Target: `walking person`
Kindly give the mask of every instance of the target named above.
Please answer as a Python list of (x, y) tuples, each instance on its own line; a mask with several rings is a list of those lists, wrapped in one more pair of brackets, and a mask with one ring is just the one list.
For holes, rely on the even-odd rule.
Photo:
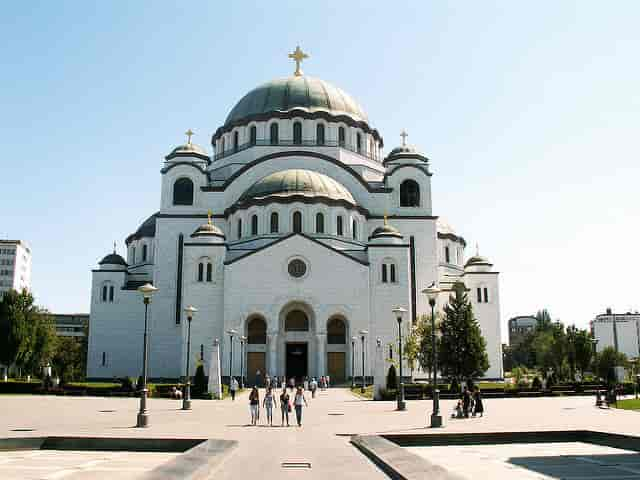
[(281, 426), (284, 426), (285, 419), (288, 427), (289, 425), (289, 414), (291, 410), (290, 397), (287, 391), (285, 386), (283, 386), (281, 395), (280, 396), (280, 403), (281, 413), (282, 417)]
[(293, 377), (292, 376), (289, 380), (289, 387), (292, 393), (295, 387), (295, 378)]
[(254, 427), (256, 425), (259, 418), (259, 407), (260, 409), (259, 392), (257, 386), (254, 386), (249, 396), (249, 400), (251, 416), (251, 423)]
[(273, 408), (275, 402), (273, 392), (271, 387), (269, 387), (264, 397), (263, 402), (263, 406), (266, 412), (266, 422), (271, 426), (273, 426)]
[(303, 391), (302, 387), (298, 387), (294, 399), (294, 405), (296, 414), (296, 418), (298, 426), (301, 427), (302, 425), (302, 411), (303, 405), (309, 407)]
[(480, 390), (478, 386), (476, 386), (475, 389), (474, 394), (475, 406), (473, 414), (475, 416), (479, 413), (481, 418), (482, 416), (483, 418), (484, 408), (482, 398)]
[(230, 386), (230, 394), (233, 402), (235, 399), (236, 393), (239, 387), (238, 381), (237, 381), (235, 377), (232, 377), (232, 380)]
[(315, 398), (317, 389), (318, 388), (318, 384), (315, 378), (316, 377), (313, 377), (310, 384), (310, 388), (312, 393), (312, 398)]
[(467, 387), (465, 386), (463, 390), (463, 397), (462, 395), (463, 407), (464, 417), (467, 418), (469, 417), (469, 412), (471, 400), (471, 395)]

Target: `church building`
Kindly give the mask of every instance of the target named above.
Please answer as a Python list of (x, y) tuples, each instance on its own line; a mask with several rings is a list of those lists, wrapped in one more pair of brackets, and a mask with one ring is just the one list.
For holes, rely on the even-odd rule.
[(149, 306), (149, 378), (177, 379), (185, 373), (188, 323), (184, 308), (191, 305), (197, 309), (191, 324), (191, 368), (200, 360), (208, 371), (213, 342), (220, 342), (222, 377), (244, 375), (251, 384), (257, 373), (291, 377), (330, 375), (334, 384), (362, 374), (362, 351), (364, 347), (364, 375), (373, 376), (374, 351), (382, 345), (392, 357), (398, 336), (398, 324), (392, 310), (399, 306), (408, 310), (402, 325), (405, 337), (420, 316), (431, 312), (424, 290), (434, 282), (441, 290), (436, 309), (441, 309), (448, 300), (453, 282), (463, 281), (486, 342), (490, 365), (485, 378), (503, 378), (502, 364), (498, 274), (489, 260), (476, 254), (466, 259), (465, 240), (432, 209), (431, 182), (434, 167), (423, 151), (406, 143), (406, 132), (402, 134), (401, 145), (384, 154), (383, 138), (354, 98), (329, 82), (303, 74), (299, 66), (305, 55), (298, 47), (290, 56), (297, 66), (293, 75), (264, 83), (242, 97), (211, 137), (212, 152), (192, 142), (193, 132), (187, 131), (187, 143), (174, 148), (162, 161), (160, 208), (127, 237), (125, 258), (114, 252), (105, 256), (93, 272), (87, 377), (96, 379), (141, 375), (145, 308), (138, 287), (149, 282), (158, 289)]

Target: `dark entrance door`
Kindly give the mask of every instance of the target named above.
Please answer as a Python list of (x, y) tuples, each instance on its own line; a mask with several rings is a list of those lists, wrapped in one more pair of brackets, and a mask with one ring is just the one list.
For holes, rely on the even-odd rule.
[(308, 343), (286, 343), (286, 374), (287, 378), (295, 377), (297, 381), (301, 381), (303, 377), (308, 375)]

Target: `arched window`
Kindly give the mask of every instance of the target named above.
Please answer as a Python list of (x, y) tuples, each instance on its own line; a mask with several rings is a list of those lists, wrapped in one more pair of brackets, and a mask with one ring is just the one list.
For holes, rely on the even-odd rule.
[(482, 302), (482, 292), (481, 288), (477, 288), (477, 302), (480, 303)]
[(338, 140), (339, 146), (345, 146), (345, 137), (346, 139), (345, 131), (344, 127), (339, 127), (338, 132)]
[(336, 234), (339, 236), (343, 236), (344, 232), (343, 218), (342, 216), (338, 216), (336, 220)]
[(316, 143), (319, 145), (324, 145), (325, 143), (325, 128), (324, 124), (318, 124), (316, 128)]
[(207, 263), (206, 280), (208, 282), (212, 282), (212, 265), (211, 263)]
[(143, 262), (147, 261), (147, 256), (148, 248), (146, 244), (144, 246), (143, 244), (142, 255), (142, 260)]
[(109, 302), (113, 302), (114, 300), (114, 286), (110, 286), (109, 289)]
[(237, 224), (237, 237), (238, 239), (242, 238), (242, 220), (240, 219), (238, 219)]
[(346, 344), (346, 328), (345, 324), (343, 320), (339, 318), (333, 318), (328, 321), (327, 327), (327, 344)]
[(483, 288), (484, 296), (484, 302), (487, 303), (489, 302), (488, 289), (489, 288), (485, 287)]
[(239, 135), (238, 131), (235, 131), (233, 137), (233, 151), (236, 152), (238, 151), (239, 147)]
[(224, 155), (225, 149), (225, 139), (223, 136), (221, 139), (221, 154)]
[(388, 281), (388, 270), (387, 265), (388, 264), (384, 263), (382, 265), (382, 283), (387, 283)]
[(324, 214), (320, 212), (316, 214), (316, 233), (324, 233)]
[(247, 344), (266, 344), (266, 331), (267, 329), (265, 321), (259, 317), (255, 317), (248, 322), (247, 331)]
[(106, 352), (102, 352), (102, 366), (106, 366)]
[(391, 283), (395, 283), (397, 282), (396, 277), (396, 268), (395, 264), (391, 263), (390, 266), (390, 281)]
[(202, 282), (204, 279), (204, 265), (203, 263), (199, 263), (198, 266), (198, 279), (197, 277), (198, 282)]
[(309, 321), (306, 313), (300, 310), (293, 310), (287, 314), (285, 321), (285, 331), (309, 331)]
[(272, 212), (270, 218), (270, 233), (278, 233), (279, 229), (279, 220), (278, 213), (276, 212)]
[(131, 262), (133, 264), (135, 264), (136, 260), (136, 247), (134, 246), (132, 247)]
[(358, 229), (357, 222), (354, 218), (352, 221), (352, 235), (353, 239), (357, 240), (358, 238)]
[(108, 289), (107, 285), (104, 285), (102, 289), (102, 300), (103, 302), (107, 302)]
[(420, 207), (420, 189), (418, 183), (413, 180), (405, 180), (400, 187), (400, 207)]
[(446, 263), (450, 263), (450, 251), (449, 246), (445, 246), (445, 261)]
[(362, 141), (361, 134), (359, 133), (357, 133), (356, 138), (356, 149), (358, 153), (361, 153), (362, 147)]
[(302, 124), (299, 122), (295, 122), (293, 125), (293, 143), (296, 145), (301, 145), (302, 143)]
[(251, 235), (254, 236), (258, 235), (258, 216), (254, 214), (251, 219)]
[(381, 279), (382, 283), (397, 283), (397, 269), (396, 265), (392, 259), (385, 259), (382, 264), (381, 275)]
[(296, 211), (293, 215), (293, 232), (297, 233), (301, 233), (302, 231), (302, 216), (301, 212)]
[(174, 183), (173, 192), (173, 205), (193, 205), (194, 189), (194, 185), (192, 181), (188, 178), (180, 178)]
[(250, 127), (250, 144), (252, 145), (256, 145), (257, 141), (257, 129), (255, 125), (254, 125)]
[(279, 133), (278, 124), (274, 122), (274, 123), (271, 124), (270, 129), (270, 144), (273, 145), (278, 145), (279, 141)]

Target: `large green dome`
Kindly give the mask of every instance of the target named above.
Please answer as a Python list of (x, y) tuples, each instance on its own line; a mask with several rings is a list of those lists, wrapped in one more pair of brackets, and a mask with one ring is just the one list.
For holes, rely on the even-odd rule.
[(230, 112), (225, 122), (225, 127), (234, 124), (270, 113), (282, 113), (301, 110), (307, 113), (324, 112), (335, 116), (346, 115), (355, 121), (368, 123), (367, 115), (354, 99), (344, 91), (325, 81), (311, 77), (302, 75), (272, 80), (254, 89), (244, 96)]
[(306, 197), (316, 198), (320, 197), (340, 201), (344, 201), (352, 205), (356, 203), (350, 192), (342, 185), (333, 179), (323, 174), (313, 171), (301, 169), (291, 169), (273, 173), (257, 181), (240, 198), (239, 203), (263, 199), (270, 197), (285, 197), (293, 195), (302, 195)]

